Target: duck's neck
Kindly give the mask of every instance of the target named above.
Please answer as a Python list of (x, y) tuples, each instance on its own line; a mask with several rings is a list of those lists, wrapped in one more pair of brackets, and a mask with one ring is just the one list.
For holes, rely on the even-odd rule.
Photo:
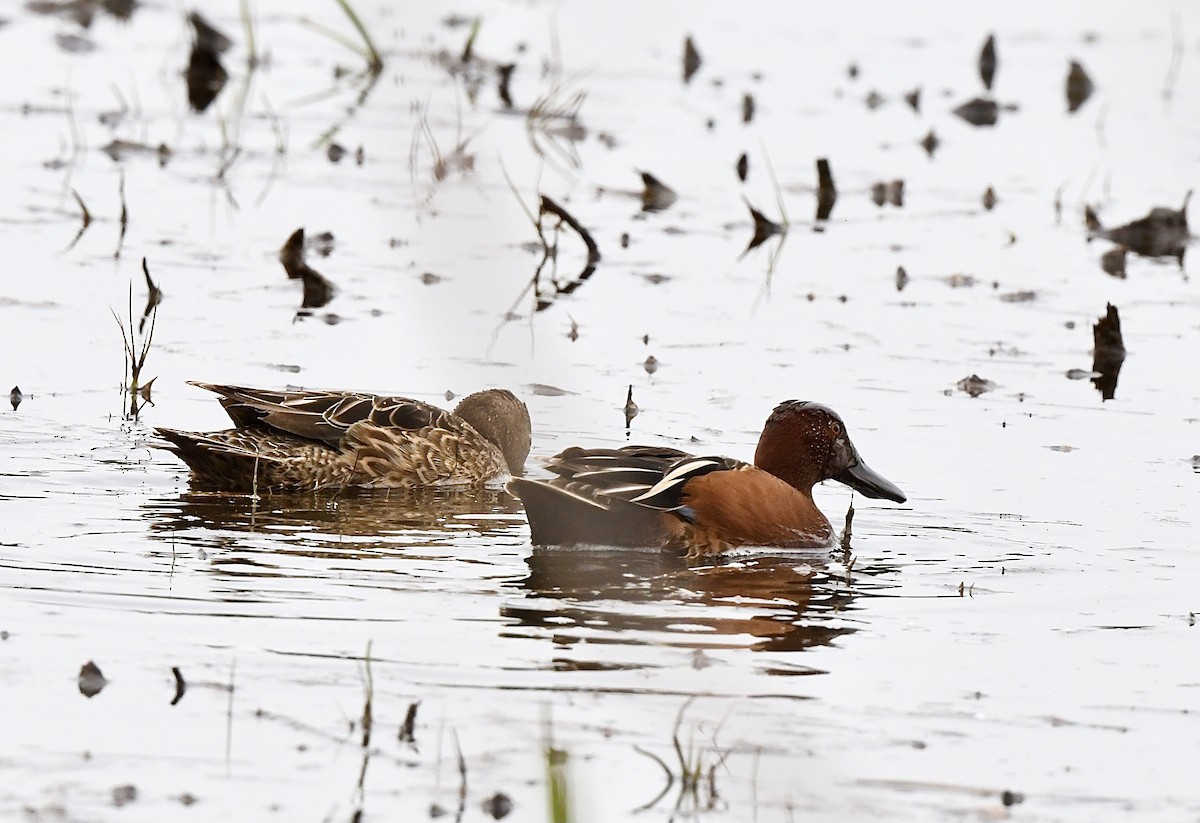
[(788, 432), (788, 428), (794, 427), (794, 421), (784, 421), (768, 425), (760, 437), (753, 462), (757, 467), (775, 476), (809, 496), (813, 487), (820, 479), (816, 460), (797, 446), (808, 442), (796, 432)]

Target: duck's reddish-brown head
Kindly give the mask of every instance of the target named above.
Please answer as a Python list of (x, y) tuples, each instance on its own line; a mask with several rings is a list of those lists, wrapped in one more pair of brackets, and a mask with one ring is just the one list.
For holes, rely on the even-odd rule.
[(903, 491), (866, 465), (847, 434), (845, 424), (837, 413), (823, 405), (808, 401), (789, 400), (778, 405), (765, 423), (755, 455), (755, 465), (807, 493), (817, 483), (827, 479), (838, 480), (870, 498), (886, 499), (901, 503), (907, 501)]

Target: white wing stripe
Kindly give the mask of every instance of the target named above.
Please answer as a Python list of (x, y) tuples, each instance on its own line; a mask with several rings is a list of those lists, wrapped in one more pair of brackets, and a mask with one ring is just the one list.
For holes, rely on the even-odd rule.
[(676, 486), (684, 484), (690, 479), (692, 474), (705, 467), (719, 465), (718, 461), (702, 458), (689, 461), (678, 466), (667, 474), (656, 484), (644, 493), (632, 499), (632, 502), (639, 502), (656, 496)]

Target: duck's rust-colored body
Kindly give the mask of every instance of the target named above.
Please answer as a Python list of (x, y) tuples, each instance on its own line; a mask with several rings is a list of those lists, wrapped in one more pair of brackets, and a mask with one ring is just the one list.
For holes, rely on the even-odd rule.
[(722, 457), (695, 456), (675, 449), (638, 446), (610, 449), (570, 448), (550, 460), (548, 467), (556, 476), (546, 479), (514, 478), (507, 487), (524, 502), (535, 545), (589, 544), (680, 548), (693, 556), (713, 554), (742, 545), (806, 548), (831, 545), (834, 530), (812, 498), (813, 485), (829, 478), (846, 484), (869, 497), (905, 502), (903, 491), (867, 466), (848, 437), (843, 421), (833, 410), (816, 403), (792, 400), (780, 404), (767, 420), (759, 441), (753, 465)]

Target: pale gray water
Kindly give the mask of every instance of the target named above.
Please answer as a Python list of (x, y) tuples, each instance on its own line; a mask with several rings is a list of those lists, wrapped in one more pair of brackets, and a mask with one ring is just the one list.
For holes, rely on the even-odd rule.
[[(269, 61), (248, 76), (238, 3), (224, 0), (202, 10), (238, 44), (225, 58), (231, 81), (205, 115), (188, 114), (183, 89), (189, 34), (174, 4), (144, 5), (126, 25), (99, 13), (90, 30), (10, 4), (0, 38), (11, 67), (3, 107), (9, 182), (0, 220), (9, 260), (0, 283), (0, 380), (25, 392), (18, 410), (0, 413), (0, 697), (7, 708), (0, 754), (0, 818), (44, 820), (351, 820), (427, 819), (434, 803), (456, 817), (460, 788), (455, 739), (468, 769), (463, 821), (492, 819), (479, 804), (499, 790), (513, 800), (512, 820), (548, 820), (544, 746), (565, 750), (574, 821), (628, 820), (666, 785), (650, 751), (679, 773), (671, 732), (715, 778), (691, 797), (675, 787), (637, 819), (792, 820), (1003, 819), (1002, 791), (1021, 794), (1011, 816), (1025, 820), (1195, 820), (1200, 664), (1195, 643), (1200, 317), (1192, 260), (1129, 258), (1126, 280), (1100, 270), (1105, 241), (1086, 242), (1082, 204), (1098, 204), (1106, 226), (1179, 204), (1197, 181), (1200, 12), (1186, 4), (1021, 4), (965, 10), (953, 3), (800, 5), (499, 3), (431, 9), (356, 2), (388, 65), (363, 100), (357, 55), (299, 19), (357, 37), (334, 3), (256, 3), (256, 44)], [(744, 553), (700, 568), (649, 553), (533, 551), (519, 505), (503, 495), (243, 499), (191, 493), (181, 463), (148, 447), (150, 427), (221, 428), (220, 406), (187, 381), (373, 389), (434, 400), (493, 384), (514, 388), (532, 409), (535, 458), (574, 444), (623, 443), (626, 386), (641, 408), (629, 439), (750, 458), (760, 425), (777, 400), (806, 396), (837, 408), (867, 461), (910, 494), (906, 506), (857, 499), (851, 571), (840, 553)], [(583, 91), (577, 169), (558, 151), (540, 163), (524, 116), (501, 111), (493, 72), (485, 72), (475, 100), (431, 55), (461, 52), (470, 26), (447, 27), (449, 13), (482, 17), (475, 55), (516, 65), (511, 96), (525, 110), (549, 90), (556, 42), (563, 100)], [(519, 296), (538, 261), (534, 232), (501, 173), (501, 162), (529, 205), (540, 187), (592, 230), (604, 258), (591, 280), (541, 313)], [(144, 376), (158, 378), (138, 421), (123, 421), (121, 338), (111, 313), (143, 306), (142, 255), (164, 295)], [(298, 226), (335, 234), (334, 253), (309, 261), (339, 288), (332, 303), (297, 322), (300, 291), (274, 257)], [(1112, 401), (1066, 371), (1091, 368), (1092, 324), (1111, 302), (1119, 307), (1128, 354)], [(996, 100), (1017, 105), (992, 128), (972, 128), (949, 111), (983, 91), (974, 60), (989, 31), (997, 37)], [(779, 220), (764, 149), (779, 180), (792, 231), (738, 260), (753, 231), (741, 196)], [(812, 232), (816, 157), (829, 157), (840, 194), (826, 231)], [(639, 213), (637, 170), (649, 170), (681, 195), (665, 212)], [(464, 137), (475, 168), (436, 180), (422, 116), (444, 156)], [(1062, 88), (1071, 57), (1086, 66), (1097, 92), (1069, 117)], [(173, 149), (165, 168), (151, 155), (114, 162), (101, 151), (114, 137)], [(371, 644), (374, 729), (369, 749), (360, 746), (367, 644)], [(851, 494), (827, 483), (817, 499), (839, 529)], [(904, 207), (872, 204), (872, 183), (904, 178)], [(88, 700), (75, 676), (92, 659), (111, 682)], [(705, 62), (685, 87), (680, 58), (691, 33)], [(352, 155), (333, 166), (319, 141), (332, 127)], [(55, 46), (55, 34), (86, 35), (96, 49), (79, 55)], [(973, 372), (997, 385), (976, 399), (954, 387)], [(583, 250), (565, 235), (560, 272), (578, 271)], [(396, 738), (409, 705), (418, 700), (414, 745)], [(73, 187), (96, 219), (72, 249), (79, 214)], [(116, 261), (122, 170), (130, 224)], [(932, 160), (917, 143), (933, 128), (942, 143)], [(132, 783), (138, 799), (116, 807), (112, 790)], [(99, 121), (124, 99), (129, 110), (114, 128)], [(224, 143), (242, 149), (218, 183)], [(1182, 43), (1170, 99), (1173, 25)], [(757, 101), (753, 122), (740, 122), (745, 92)], [(749, 153), (748, 183), (733, 174), (740, 153)], [(189, 685), (176, 706), (173, 665)], [(980, 203), (988, 185), (1000, 198), (990, 213)], [(901, 98), (921, 86), (920, 114)]]

